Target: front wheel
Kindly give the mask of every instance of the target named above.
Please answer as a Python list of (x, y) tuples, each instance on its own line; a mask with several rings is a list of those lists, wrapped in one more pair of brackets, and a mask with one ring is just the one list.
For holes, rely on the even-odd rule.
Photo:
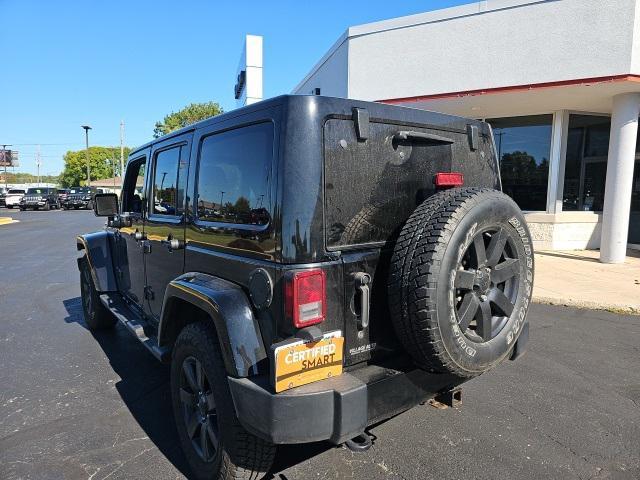
[(171, 367), (171, 395), (180, 443), (194, 474), (194, 478), (211, 480), (260, 479), (270, 469), (275, 453), (275, 446), (247, 432), (237, 418), (217, 337), (212, 326), (201, 322), (188, 324), (180, 334), (174, 346)]
[(93, 281), (89, 264), (87, 258), (83, 257), (80, 261), (80, 275), (81, 297), (84, 316), (86, 322), (90, 330), (98, 330), (111, 328), (116, 324), (117, 320), (113, 315), (102, 303), (96, 290)]

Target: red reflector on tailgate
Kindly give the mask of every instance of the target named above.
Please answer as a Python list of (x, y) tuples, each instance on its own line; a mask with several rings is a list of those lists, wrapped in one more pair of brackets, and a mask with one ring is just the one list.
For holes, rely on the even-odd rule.
[(292, 320), (295, 327), (300, 328), (319, 323), (325, 320), (326, 303), (325, 272), (320, 269), (311, 269), (302, 271), (290, 272), (285, 283), (285, 310), (288, 317)]
[(446, 172), (440, 172), (435, 175), (434, 184), (435, 182), (436, 187), (458, 187), (463, 186), (464, 182), (463, 174), (456, 172), (444, 173)]

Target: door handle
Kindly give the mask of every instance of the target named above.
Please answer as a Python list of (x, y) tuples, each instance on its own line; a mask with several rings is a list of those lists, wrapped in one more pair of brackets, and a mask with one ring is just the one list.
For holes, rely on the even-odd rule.
[(354, 279), (356, 288), (360, 293), (360, 298), (361, 302), (360, 309), (360, 320), (358, 324), (358, 330), (363, 330), (369, 326), (370, 294), (370, 287), (371, 279), (370, 275), (364, 272), (359, 272), (354, 275)]
[(169, 252), (173, 252), (175, 250), (179, 250), (184, 248), (184, 241), (177, 239), (173, 238), (170, 236), (165, 239), (166, 240), (161, 240), (161, 243), (166, 246)]

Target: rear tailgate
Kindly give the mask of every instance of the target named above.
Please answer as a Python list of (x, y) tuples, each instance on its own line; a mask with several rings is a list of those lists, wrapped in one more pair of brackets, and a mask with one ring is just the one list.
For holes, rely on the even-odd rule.
[[(388, 311), (386, 287), (394, 237), (417, 205), (435, 193), (434, 177), (437, 172), (463, 172), (466, 185), (499, 188), (491, 137), (487, 126), (478, 122), (470, 122), (475, 128), (460, 129), (393, 122), (371, 119), (357, 137), (355, 121), (343, 118), (328, 118), (324, 127), (325, 171), (325, 239), (327, 250), (342, 251), (344, 290), (345, 365), (351, 364), (392, 353), (398, 349)], [(369, 326), (362, 325), (366, 322), (366, 296), (369, 296)], [(368, 278), (371, 285), (365, 285)]]

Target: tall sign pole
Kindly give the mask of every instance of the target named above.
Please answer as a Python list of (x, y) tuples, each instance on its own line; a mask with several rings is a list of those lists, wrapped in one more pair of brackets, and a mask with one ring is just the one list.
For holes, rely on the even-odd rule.
[[(120, 124), (120, 176), (123, 177), (124, 175), (124, 127), (125, 125), (123, 119)], [(115, 173), (114, 176), (115, 178)]]
[(8, 187), (7, 170), (6, 151), (6, 147), (12, 145), (8, 144), (3, 144), (2, 153), (2, 159), (4, 167), (5, 185), (5, 189), (9, 188)]
[(237, 71), (237, 77), (236, 84), (234, 88), (234, 94), (236, 101), (236, 107), (240, 107), (258, 102), (263, 99), (263, 37), (254, 35), (246, 35)]
[(87, 125), (82, 125), (84, 126), (80, 126), (85, 130), (86, 150), (86, 159), (87, 181), (87, 186), (91, 187), (90, 172), (89, 153), (88, 132), (91, 128), (91, 127)]

